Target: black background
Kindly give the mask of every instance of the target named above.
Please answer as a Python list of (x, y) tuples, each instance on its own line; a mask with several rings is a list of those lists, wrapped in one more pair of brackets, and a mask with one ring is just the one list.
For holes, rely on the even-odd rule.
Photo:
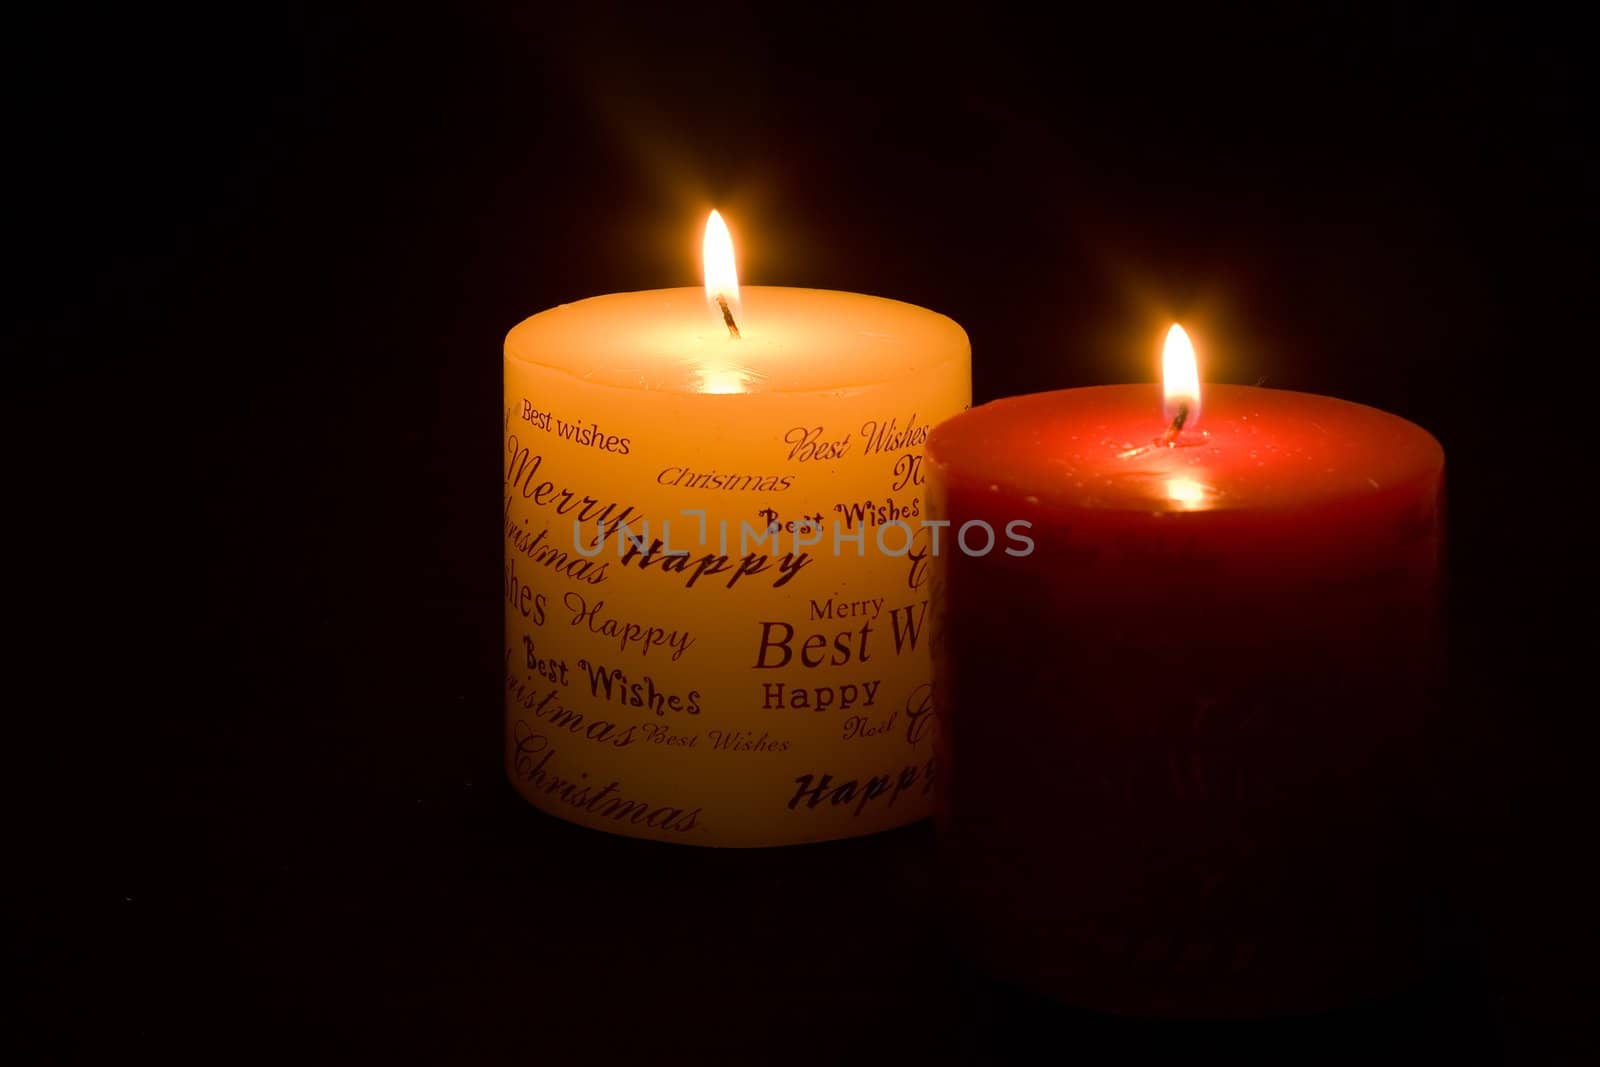
[[(410, 13), (387, 8), (70, 11), (12, 34), (10, 125), (28, 148), (17, 205), (29, 285), (9, 333), (72, 375), (70, 410), (95, 416), (62, 451), (106, 479), (73, 491), (96, 546), (78, 562), (142, 606), (127, 639), (156, 645), (122, 681), (118, 793), (89, 832), (109, 845), (93, 886), (114, 930), (87, 985), (122, 1044), (188, 1057), (490, 1061), (1015, 1061), (1033, 1044), (1062, 1059), (1220, 1051), (1265, 1059), (1536, 1060), (1561, 1047), (1576, 1004), (1565, 963), (1579, 909), (1569, 867), (1582, 849), (1573, 784), (1587, 699), (1565, 695), (1572, 658), (1593, 645), (1577, 592), (1592, 570), (1584, 523), (1593, 159), (1580, 133), (1575, 29), (1546, 21), (1422, 12), (1062, 12), (1047, 20), (978, 9), (944, 12), (550, 9), (510, 4)], [(973, 338), (976, 397), (1153, 377), (1160, 333), (1181, 318), (1200, 341), (1208, 378), (1332, 394), (1395, 411), (1433, 430), (1449, 453), (1455, 678), (1438, 771), (1454, 812), (1453, 951), (1424, 989), (1336, 1017), (1225, 1028), (1118, 1023), (1035, 1003), (983, 982), (946, 957), (935, 929), (925, 827), (838, 845), (752, 854), (682, 850), (591, 834), (539, 816), (514, 796), (500, 771), (499, 394), (502, 335), (526, 315), (587, 294), (697, 283), (698, 230), (712, 205), (733, 222), (745, 281), (877, 292), (949, 313)]]

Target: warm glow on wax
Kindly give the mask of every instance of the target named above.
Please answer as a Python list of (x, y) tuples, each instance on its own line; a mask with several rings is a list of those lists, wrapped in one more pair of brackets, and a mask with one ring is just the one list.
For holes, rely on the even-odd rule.
[(748, 373), (737, 367), (718, 365), (707, 365), (702, 367), (699, 391), (708, 394), (734, 394), (746, 392)]
[(1173, 477), (1166, 480), (1167, 499), (1188, 509), (1202, 508), (1207, 502), (1207, 488), (1202, 484), (1188, 477)]
[(1163, 371), (1164, 407), (1166, 418), (1172, 420), (1178, 416), (1181, 404), (1187, 406), (1184, 426), (1193, 427), (1200, 413), (1200, 388), (1195, 351), (1192, 342), (1181, 326), (1175, 323), (1168, 332), (1163, 349)]

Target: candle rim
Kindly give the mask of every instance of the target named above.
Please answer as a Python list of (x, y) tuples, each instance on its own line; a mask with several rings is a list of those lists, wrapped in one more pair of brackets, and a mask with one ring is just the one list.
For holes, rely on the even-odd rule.
[[(958, 361), (971, 360), (971, 340), (963, 327), (950, 316), (917, 304), (875, 294), (791, 286), (741, 286), (742, 300), (756, 316), (741, 340), (726, 340), (723, 324), (707, 311), (702, 287), (676, 287), (601, 294), (556, 305), (522, 320), (506, 334), (504, 348), (508, 358), (599, 387), (682, 396), (818, 395), (890, 385), (910, 375), (934, 372)], [(553, 325), (553, 316), (610, 301), (658, 299), (684, 302), (673, 311), (698, 324), (708, 343), (736, 345), (722, 353), (736, 356), (729, 365), (775, 360), (774, 352), (781, 346), (763, 336), (760, 318), (762, 301), (775, 294), (784, 297), (806, 296), (890, 312), (920, 327), (883, 340), (882, 351), (897, 358), (858, 362), (852, 370), (874, 365), (882, 369), (875, 375), (813, 381), (785, 381), (726, 393), (688, 386), (689, 374), (679, 366), (675, 381), (621, 380), (613, 375), (579, 372), (574, 365), (582, 358), (594, 359), (593, 345), (606, 343), (598, 340), (582, 346), (584, 355), (568, 350), (563, 358), (533, 358), (527, 353), (540, 347), (534, 336), (539, 329)], [(659, 370), (674, 368), (673, 360), (685, 358), (682, 353), (651, 352), (639, 345), (622, 353), (628, 359), (657, 362)], [(829, 353), (872, 343), (859, 340), (867, 331), (839, 332), (837, 341), (823, 349)], [(613, 350), (600, 358), (615, 361), (619, 354)], [(615, 347), (616, 338), (606, 339)]]
[[(1152, 426), (1160, 430), (1162, 385), (1156, 382), (1093, 385), (1000, 397), (975, 406), (934, 426), (927, 441), (925, 463), (949, 489), (953, 479), (968, 493), (980, 482), (991, 491), (1018, 494), (1039, 510), (1162, 515), (1199, 521), (1201, 516), (1237, 516), (1340, 504), (1433, 481), (1443, 484), (1446, 457), (1441, 441), (1426, 428), (1391, 412), (1359, 402), (1296, 390), (1209, 382), (1206, 387), (1219, 406), (1215, 417), (1230, 420), (1236, 416), (1227, 409), (1243, 395), (1271, 395), (1299, 405), (1325, 405), (1331, 410), (1348, 409), (1359, 418), (1380, 424), (1411, 440), (1416, 450), (1411, 461), (1400, 466), (1400, 474), (1376, 485), (1351, 483), (1306, 489), (1291, 476), (1280, 475), (1279, 487), (1270, 500), (1250, 500), (1251, 494), (1264, 494), (1265, 489), (1247, 482), (1199, 507), (1155, 494), (1139, 495), (1127, 491), (1095, 493), (1026, 474), (1043, 469), (1042, 465), (998, 468), (988, 450), (968, 441), (956, 443), (956, 435), (968, 432), (974, 419), (995, 418), (1001, 409), (1052, 403), (1052, 398), (1075, 393), (1081, 400), (1096, 392), (1109, 396), (1130, 391), (1149, 391)], [(1155, 449), (1144, 457), (1131, 460), (1125, 474), (1149, 477), (1151, 485), (1178, 472), (1147, 467), (1182, 454)], [(1028, 424), (1020, 409), (998, 423), (1009, 430)], [(1105, 463), (1112, 451), (1084, 462), (1089, 467)]]

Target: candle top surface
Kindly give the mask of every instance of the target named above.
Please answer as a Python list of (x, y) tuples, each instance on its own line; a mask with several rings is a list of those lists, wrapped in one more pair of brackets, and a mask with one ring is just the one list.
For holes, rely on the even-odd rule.
[(1375, 408), (1312, 394), (1243, 386), (1206, 385), (1199, 418), (1168, 448), (1156, 443), (1166, 428), (1159, 384), (1089, 387), (1005, 398), (972, 409), (936, 427), (927, 442), (928, 461), (942, 470), (951, 489), (982, 490), (1064, 508), (1174, 512), (1293, 508), (1375, 493), (1440, 475), (1445, 455), (1436, 438), (1414, 424)]
[(884, 383), (968, 356), (971, 348), (964, 330), (950, 318), (917, 306), (884, 298), (825, 290), (755, 286), (743, 288), (736, 314), (740, 337), (735, 339), (701, 288), (681, 288), (606, 295), (562, 305), (524, 320), (507, 335), (506, 354), (523, 361), (560, 370), (596, 384), (625, 388), (715, 394), (825, 391)]

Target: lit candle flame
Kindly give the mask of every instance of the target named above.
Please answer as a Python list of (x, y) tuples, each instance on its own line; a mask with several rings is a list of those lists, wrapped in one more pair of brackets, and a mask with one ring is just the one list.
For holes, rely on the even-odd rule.
[(1180, 428), (1191, 427), (1197, 422), (1200, 411), (1200, 389), (1195, 350), (1187, 334), (1179, 324), (1174, 323), (1167, 334), (1163, 350), (1164, 413), (1169, 422), (1184, 416)]
[(712, 210), (706, 223), (703, 240), (703, 260), (704, 282), (707, 301), (714, 312), (727, 323), (730, 333), (737, 337), (735, 324), (741, 316), (740, 294), (731, 236), (719, 212)]

